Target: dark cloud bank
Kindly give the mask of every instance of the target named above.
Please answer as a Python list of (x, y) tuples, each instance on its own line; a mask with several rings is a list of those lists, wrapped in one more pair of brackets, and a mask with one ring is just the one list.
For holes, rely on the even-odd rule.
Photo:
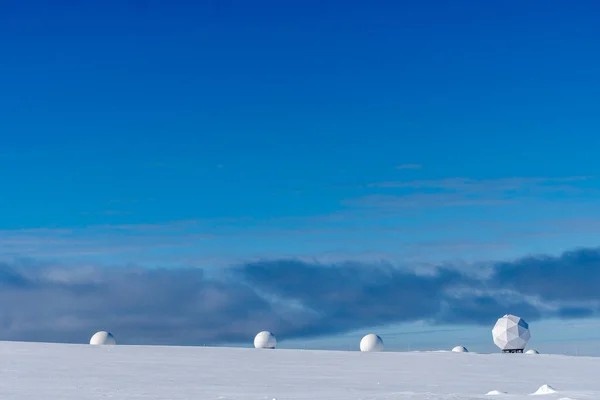
[(97, 329), (111, 329), (122, 343), (153, 344), (214, 344), (226, 342), (250, 342), (257, 331), (269, 328), (281, 338), (295, 338), (342, 332), (381, 324), (425, 320), (433, 324), (458, 323), (491, 325), (499, 316), (509, 312), (518, 314), (531, 321), (546, 317), (575, 318), (594, 316), (600, 309), (600, 249), (582, 249), (564, 253), (560, 257), (541, 256), (494, 264), (485, 278), (478, 278), (448, 266), (440, 267), (426, 274), (420, 274), (383, 263), (345, 263), (328, 265), (290, 260), (267, 261), (244, 264), (213, 275), (201, 269), (165, 269), (80, 267), (76, 268), (27, 262), (0, 264), (0, 340), (49, 341), (82, 343)]

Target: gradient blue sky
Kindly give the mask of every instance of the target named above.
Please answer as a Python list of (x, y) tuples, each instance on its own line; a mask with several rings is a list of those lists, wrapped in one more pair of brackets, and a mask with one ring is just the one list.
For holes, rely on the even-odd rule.
[(211, 273), (258, 260), (300, 260), (322, 264), (381, 262), (412, 269), (450, 263), (461, 271), (533, 254), (557, 255), (577, 247), (597, 247), (600, 230), (600, 164), (598, 160), (600, 121), (600, 4), (593, 2), (452, 2), (260, 1), (183, 2), (121, 1), (2, 2), (0, 18), (0, 260), (13, 269), (29, 263), (75, 268), (112, 266), (165, 267), (174, 270), (192, 267)]

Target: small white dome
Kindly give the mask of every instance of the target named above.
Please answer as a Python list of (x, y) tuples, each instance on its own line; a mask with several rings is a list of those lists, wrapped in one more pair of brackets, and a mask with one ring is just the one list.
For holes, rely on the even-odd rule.
[(116, 341), (114, 337), (111, 333), (104, 331), (99, 331), (92, 336), (90, 340), (90, 344), (93, 345), (115, 345)]
[(255, 336), (254, 343), (255, 348), (275, 349), (277, 341), (275, 335), (268, 331), (261, 331)]
[(467, 351), (466, 347), (460, 345), (455, 347), (452, 350), (452, 352), (468, 352), (468, 349)]
[(383, 341), (378, 335), (370, 333), (363, 337), (360, 343), (360, 351), (365, 352), (378, 352), (383, 351)]
[(532, 349), (528, 350), (527, 349), (526, 354), (538, 354), (540, 353), (536, 350)]

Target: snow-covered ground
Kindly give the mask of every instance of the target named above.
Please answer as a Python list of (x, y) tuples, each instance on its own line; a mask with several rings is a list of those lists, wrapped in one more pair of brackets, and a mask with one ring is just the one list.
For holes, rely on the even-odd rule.
[[(251, 399), (255, 400), (318, 399), (328, 400), (439, 399), (600, 399), (600, 358), (518, 354), (510, 355), (437, 352), (425, 353), (362, 353), (355, 351), (262, 350), (233, 348), (115, 346), (102, 346), (0, 342), (0, 399), (40, 400), (59, 399), (75, 400), (94, 399)], [(549, 385), (556, 393), (530, 396), (544, 385)], [(486, 395), (494, 391), (501, 394)]]

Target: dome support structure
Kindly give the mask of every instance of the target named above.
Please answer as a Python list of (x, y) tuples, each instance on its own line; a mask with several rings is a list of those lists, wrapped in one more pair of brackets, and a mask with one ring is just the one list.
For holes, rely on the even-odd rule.
[(512, 353), (510, 354), (517, 353), (523, 353), (523, 349), (504, 349), (503, 348), (502, 353)]

